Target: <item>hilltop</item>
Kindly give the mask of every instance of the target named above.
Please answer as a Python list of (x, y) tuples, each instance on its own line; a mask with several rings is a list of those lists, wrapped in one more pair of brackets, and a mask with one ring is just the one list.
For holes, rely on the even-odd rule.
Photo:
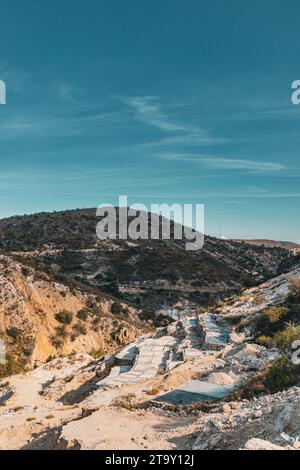
[(248, 239), (246, 240), (238, 239), (235, 241), (245, 243), (253, 245), (261, 246), (263, 245), (267, 247), (278, 247), (283, 248), (289, 250), (300, 250), (300, 245), (297, 243), (286, 241), (281, 241), (265, 239)]
[(0, 249), (4, 253), (18, 255), (20, 261), (30, 263), (42, 270), (50, 271), (52, 275), (63, 281), (66, 277), (115, 296), (131, 303), (152, 310), (164, 306), (169, 307), (183, 301), (194, 302), (198, 306), (213, 304), (225, 295), (236, 292), (245, 287), (249, 287), (278, 274), (281, 264), (288, 256), (288, 251), (280, 247), (270, 247), (245, 244), (234, 241), (222, 240), (206, 236), (203, 249), (195, 251), (184, 251), (184, 240), (115, 240), (99, 241), (96, 236), (96, 226), (100, 219), (96, 217), (96, 209), (77, 210), (29, 215), (9, 218), (0, 220)]

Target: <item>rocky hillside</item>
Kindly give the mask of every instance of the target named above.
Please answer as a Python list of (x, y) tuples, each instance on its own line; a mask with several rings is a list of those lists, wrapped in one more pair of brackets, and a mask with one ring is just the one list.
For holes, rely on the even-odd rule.
[(61, 355), (69, 355), (73, 353), (87, 352), (100, 356), (106, 353), (117, 349), (133, 340), (137, 334), (150, 328), (139, 320), (139, 311), (110, 297), (57, 281), (52, 277), (44, 272), (23, 264), (8, 256), (0, 255), (0, 337), (6, 347), (8, 363), (1, 366), (0, 375), (8, 375), (33, 365)]
[(264, 239), (257, 239), (241, 240), (239, 239), (235, 241), (241, 242), (245, 242), (249, 244), (256, 245), (262, 245), (272, 247), (279, 247), (284, 248), (290, 250), (300, 250), (300, 245), (296, 243), (292, 242)]
[[(180, 319), (156, 334), (141, 337), (116, 354), (110, 354), (98, 360), (86, 354), (54, 359), (35, 369), (0, 381), (0, 449), (159, 449), (163, 450), (190, 449), (198, 450), (229, 449), (242, 449), (299, 450), (300, 398), (300, 367), (291, 361), (291, 341), (299, 337), (300, 266), (258, 286), (244, 291), (242, 295), (226, 299), (215, 312), (199, 316), (209, 316), (208, 324), (215, 334), (217, 321), (228, 329), (228, 342), (222, 344), (216, 349), (210, 347), (197, 323), (199, 309), (182, 308)], [(162, 395), (191, 383), (195, 379), (213, 388), (231, 389), (217, 401), (199, 400), (191, 403), (155, 401)], [(268, 332), (269, 339), (260, 337)]]
[(96, 237), (96, 226), (99, 221), (95, 209), (48, 213), (43, 213), (27, 216), (7, 218), (0, 221), (0, 249), (7, 253), (13, 252), (42, 270), (52, 273), (58, 280), (67, 277), (114, 295), (137, 306), (152, 310), (187, 300), (203, 306), (214, 303), (220, 298), (245, 286), (249, 287), (261, 281), (277, 274), (280, 263), (288, 257), (288, 251), (282, 248), (258, 246), (206, 237), (203, 249), (199, 251), (184, 251), (183, 241), (173, 239), (164, 241), (147, 241), (143, 240), (131, 241), (99, 241)]

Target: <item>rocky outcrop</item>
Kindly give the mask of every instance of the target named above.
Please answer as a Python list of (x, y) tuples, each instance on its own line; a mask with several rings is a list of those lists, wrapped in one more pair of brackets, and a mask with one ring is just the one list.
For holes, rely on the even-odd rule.
[(283, 446), (295, 444), (296, 448), (300, 432), (300, 387), (294, 387), (288, 390), (271, 395), (261, 396), (253, 401), (245, 400), (238, 402), (234, 401), (218, 407), (208, 415), (204, 413), (197, 423), (199, 430), (194, 433), (191, 448), (196, 450), (213, 449), (234, 449), (243, 448), (250, 439), (257, 438), (272, 442), (274, 445)]
[[(1, 342), (5, 344), (7, 356), (14, 359), (14, 364), (18, 364), (22, 367), (41, 363), (52, 357), (77, 353), (94, 352), (99, 355), (115, 350), (133, 341), (145, 326), (139, 319), (137, 310), (124, 304), (120, 304), (120, 313), (112, 313), (112, 307), (115, 301), (103, 295), (90, 292), (86, 290), (68, 286), (62, 282), (57, 282), (49, 275), (3, 254), (0, 258), (0, 332)], [(12, 368), (12, 372), (19, 370)]]
[(261, 439), (257, 438), (253, 438), (248, 440), (243, 448), (245, 450), (260, 450), (258, 451), (265, 450), (277, 450), (275, 451), (282, 450), (287, 450), (291, 449), (290, 445), (285, 447), (276, 445), (268, 441)]

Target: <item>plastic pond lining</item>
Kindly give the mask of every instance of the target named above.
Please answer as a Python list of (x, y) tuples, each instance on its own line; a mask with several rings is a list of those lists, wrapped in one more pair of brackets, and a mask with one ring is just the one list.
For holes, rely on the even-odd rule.
[(176, 389), (158, 397), (153, 401), (171, 404), (182, 405), (189, 405), (201, 401), (218, 401), (224, 399), (230, 393), (235, 390), (236, 387), (232, 385), (226, 385), (213, 384), (197, 380), (194, 380), (182, 385)]

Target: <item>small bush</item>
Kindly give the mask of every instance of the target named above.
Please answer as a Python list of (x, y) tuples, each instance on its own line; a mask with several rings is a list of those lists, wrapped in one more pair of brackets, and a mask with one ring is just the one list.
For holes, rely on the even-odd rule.
[(161, 392), (161, 388), (157, 385), (153, 385), (147, 392), (148, 395), (156, 395)]
[(281, 356), (273, 361), (272, 364), (252, 377), (240, 387), (240, 389), (232, 393), (229, 398), (230, 400), (251, 399), (259, 395), (269, 393), (275, 393), (283, 390), (298, 383), (300, 378), (300, 366), (294, 365), (288, 356)]
[(111, 312), (114, 314), (118, 314), (122, 313), (123, 309), (120, 303), (115, 302), (115, 303), (112, 304), (111, 308)]
[(271, 336), (261, 335), (256, 339), (257, 343), (264, 346), (268, 348), (272, 347), (274, 341)]
[(273, 307), (269, 307), (264, 313), (265, 317), (266, 316), (270, 322), (271, 323), (275, 323), (288, 313), (288, 308), (284, 307), (274, 306)]
[(289, 285), (291, 293), (291, 297), (290, 300), (296, 302), (294, 301), (299, 302), (300, 300), (300, 277), (290, 277), (289, 280)]
[(51, 336), (50, 339), (50, 340), (52, 344), (56, 349), (60, 349), (61, 348), (63, 343), (61, 339), (60, 339), (55, 336)]
[(49, 355), (47, 359), (46, 358), (46, 363), (48, 363), (57, 358), (56, 357), (55, 355)]
[(125, 395), (119, 397), (114, 400), (113, 405), (118, 407), (120, 408), (124, 408), (128, 410), (132, 410), (135, 409), (136, 405), (136, 395), (133, 393), (127, 393), (129, 394)]
[(90, 311), (88, 309), (84, 308), (80, 310), (79, 310), (76, 315), (77, 315), (77, 316), (80, 320), (85, 321), (87, 320), (90, 313)]
[(18, 328), (14, 327), (11, 327), (6, 330), (7, 335), (14, 339), (15, 340), (17, 340), (19, 338), (20, 334), (20, 330)]
[(81, 335), (86, 335), (87, 333), (87, 329), (85, 325), (79, 322), (77, 322), (73, 327), (74, 332), (78, 334), (78, 335), (83, 334)]
[(300, 325), (287, 324), (284, 330), (277, 332), (274, 337), (275, 342), (277, 347), (282, 351), (290, 352), (293, 341), (298, 340), (300, 339)]
[(296, 384), (298, 379), (299, 381), (300, 367), (293, 364), (289, 357), (283, 356), (275, 360), (270, 367), (267, 372), (266, 376), (264, 380), (264, 384), (268, 391), (272, 393), (275, 393)]
[(4, 364), (0, 364), (0, 379), (13, 375), (18, 374), (24, 371), (24, 367), (20, 360), (15, 356), (9, 353), (7, 354), (6, 355), (6, 361)]
[(71, 323), (73, 318), (73, 314), (70, 312), (64, 310), (60, 312), (55, 315), (55, 319), (60, 323), (65, 324), (67, 325)]
[(66, 330), (65, 326), (60, 326), (56, 328), (55, 329), (57, 336), (58, 336), (64, 339), (68, 336), (68, 334)]
[(293, 297), (298, 298), (300, 297), (300, 277), (292, 277), (290, 278), (289, 279), (289, 284), (290, 290), (292, 294)]
[(103, 348), (99, 348), (101, 349), (92, 349), (89, 354), (95, 359), (97, 359), (101, 358), (106, 355), (106, 350)]
[(288, 314), (289, 310), (287, 307), (279, 306), (272, 306), (262, 311), (258, 317), (256, 321), (255, 328), (256, 335), (259, 336), (263, 335), (270, 336), (276, 331), (278, 323), (284, 320), (284, 317)]
[(21, 272), (24, 277), (28, 277), (30, 274), (30, 269), (28, 267), (24, 266), (21, 267)]
[(266, 390), (265, 385), (264, 385), (260, 376), (255, 376), (250, 379), (240, 387), (240, 389), (232, 393), (229, 397), (230, 400), (236, 400), (245, 399), (249, 400), (254, 398), (256, 396), (266, 392)]
[(258, 304), (262, 303), (266, 301), (265, 297), (258, 295), (256, 295), (253, 299), (253, 303)]

